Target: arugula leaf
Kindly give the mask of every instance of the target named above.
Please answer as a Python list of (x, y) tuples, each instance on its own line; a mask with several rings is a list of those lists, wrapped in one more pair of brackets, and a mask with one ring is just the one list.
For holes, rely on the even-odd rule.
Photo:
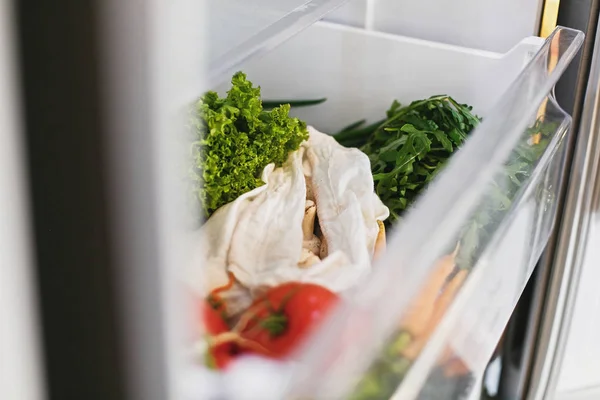
[(343, 132), (350, 131), (354, 130), (360, 127), (366, 123), (366, 119), (362, 119), (347, 126), (342, 129), (339, 133)]
[[(523, 138), (502, 170), (498, 172), (479, 208), (465, 224), (459, 236), (461, 245), (456, 261), (460, 268), (472, 268), (505, 216), (511, 209), (514, 200), (519, 196), (522, 186), (530, 177), (544, 153), (556, 128), (556, 124), (539, 120), (525, 132)], [(402, 351), (414, 340), (406, 331), (400, 329), (391, 336), (356, 387), (351, 397), (353, 400), (374, 399), (387, 399), (392, 396), (412, 365), (412, 361), (401, 356)], [(402, 215), (396, 211), (406, 209), (408, 197), (395, 196), (397, 197), (386, 202), (395, 221)], [(552, 203), (554, 194), (541, 187), (536, 194), (539, 203), (548, 208)], [(442, 168), (447, 157), (443, 155), (432, 164), (421, 163), (414, 168), (418, 170), (432, 165), (435, 170), (427, 177), (431, 179)], [(396, 180), (399, 186), (408, 188), (411, 175), (405, 175)], [(427, 384), (418, 397), (424, 399), (431, 395), (431, 388)], [(440, 384), (444, 384), (448, 381), (447, 377), (435, 382), (434, 389), (438, 390)], [(391, 190), (392, 177), (386, 176), (388, 186), (380, 188)], [(475, 122), (463, 113), (462, 118), (469, 124)], [(538, 142), (532, 143), (528, 138), (540, 136)], [(469, 383), (471, 378), (466, 375), (465, 386)], [(376, 151), (370, 160), (377, 159)], [(452, 387), (456, 386), (456, 381), (452, 379)], [(384, 168), (379, 160), (378, 168)], [(463, 134), (459, 130), (453, 134)], [(452, 116), (457, 122), (459, 117)], [(429, 155), (434, 152), (433, 146)], [(409, 127), (409, 131), (415, 131)]]
[[(497, 175), (487, 191), (487, 195), (482, 200), (480, 207), (466, 224), (460, 237), (461, 246), (457, 259), (457, 264), (463, 268), (472, 268), (487, 243), (501, 222), (505, 214), (510, 211), (513, 201), (519, 194), (521, 187), (530, 177), (550, 142), (551, 136), (556, 131), (556, 123), (538, 119), (534, 125), (526, 130), (522, 139), (503, 168)], [(532, 137), (540, 137), (536, 143), (531, 142)], [(546, 192), (539, 195), (548, 198)], [(473, 236), (468, 232), (477, 232)]]
[(386, 113), (387, 118), (365, 127), (351, 125), (334, 136), (339, 143), (353, 147), (357, 146), (370, 157), (375, 184), (375, 190), (379, 197), (390, 210), (392, 216), (385, 222), (388, 227), (396, 222), (402, 214), (443, 167), (450, 156), (465, 140), (469, 132), (479, 123), (479, 119), (471, 113), (471, 106), (462, 105), (447, 95), (440, 95), (417, 101), (405, 107), (395, 100)]

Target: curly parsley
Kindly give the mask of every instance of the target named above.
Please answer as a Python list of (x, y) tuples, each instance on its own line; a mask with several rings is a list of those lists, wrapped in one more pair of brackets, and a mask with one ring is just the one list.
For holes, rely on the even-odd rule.
[(195, 138), (191, 150), (192, 163), (190, 174), (193, 184), (193, 194), (199, 203), (203, 214), (207, 218), (220, 207), (234, 200), (241, 195), (263, 184), (260, 175), (265, 166), (271, 163), (281, 165), (287, 158), (289, 153), (298, 149), (301, 143), (308, 138), (306, 124), (298, 119), (289, 116), (290, 104), (285, 104), (268, 111), (263, 109), (260, 87), (254, 87), (243, 72), (237, 72), (232, 79), (232, 86), (225, 98), (220, 98), (216, 92), (208, 91), (193, 107), (190, 122)]

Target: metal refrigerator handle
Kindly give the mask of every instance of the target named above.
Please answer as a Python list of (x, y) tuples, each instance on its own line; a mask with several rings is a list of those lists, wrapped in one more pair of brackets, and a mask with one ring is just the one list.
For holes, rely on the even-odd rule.
[(586, 90), (576, 143), (562, 216), (561, 225), (558, 231), (546, 293), (537, 338), (537, 344), (533, 352), (529, 381), (525, 398), (532, 400), (553, 399), (560, 371), (572, 316), (582, 267), (583, 256), (587, 243), (590, 219), (600, 185), (599, 176), (600, 158), (600, 122), (598, 118), (600, 114), (600, 41), (599, 32), (596, 26), (596, 36), (590, 72)]

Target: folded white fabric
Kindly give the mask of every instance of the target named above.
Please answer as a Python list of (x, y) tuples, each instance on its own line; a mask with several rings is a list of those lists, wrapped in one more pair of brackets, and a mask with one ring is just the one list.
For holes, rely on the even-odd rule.
[[(324, 286), (335, 292), (341, 292), (355, 286), (361, 277), (370, 270), (373, 251), (379, 229), (376, 221), (388, 218), (389, 212), (373, 191), (373, 183), (368, 157), (357, 149), (349, 149), (340, 145), (331, 137), (309, 127), (309, 138), (298, 151), (291, 153), (286, 163), (277, 169), (272, 163), (263, 170), (262, 179), (266, 184), (243, 195), (216, 211), (194, 237), (195, 246), (194, 255), (185, 272), (185, 281), (203, 297), (213, 289), (228, 283), (228, 271), (234, 274), (236, 282), (232, 289), (221, 294), (226, 303), (229, 315), (236, 314), (249, 306), (253, 298), (268, 288), (289, 281), (310, 282)], [(308, 265), (300, 265), (306, 258), (306, 252), (303, 248), (303, 221), (308, 197), (314, 197), (319, 226), (327, 246), (321, 248), (322, 259)]]

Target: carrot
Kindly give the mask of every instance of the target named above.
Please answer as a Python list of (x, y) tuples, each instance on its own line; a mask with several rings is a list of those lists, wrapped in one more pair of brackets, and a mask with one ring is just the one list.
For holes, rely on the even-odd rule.
[(449, 362), (451, 359), (455, 357), (454, 350), (450, 347), (452, 346), (447, 345), (438, 360), (438, 365), (443, 365)]
[(467, 375), (470, 371), (469, 369), (460, 358), (455, 358), (449, 362), (444, 368), (444, 375), (447, 377), (455, 377)]
[(464, 269), (459, 271), (447, 285), (446, 287), (435, 303), (433, 312), (431, 313), (431, 317), (426, 326), (419, 336), (405, 348), (401, 354), (409, 359), (414, 360), (420, 353), (444, 315), (451, 303), (460, 287), (461, 287), (467, 276), (468, 272)]
[(410, 343), (402, 350), (401, 355), (412, 361), (416, 359), (424, 347), (427, 342), (429, 335), (422, 335), (415, 339)]
[(377, 220), (377, 225), (378, 223), (379, 231), (375, 243), (373, 256), (373, 260), (377, 260), (385, 251), (386, 247), (386, 237), (385, 226), (381, 220)]
[(466, 279), (468, 274), (468, 270), (464, 269), (460, 269), (448, 284), (441, 294), (436, 302), (435, 312), (432, 321), (437, 325), (449, 307), (456, 294)]
[(441, 367), (446, 377), (454, 377), (461, 376), (465, 375), (469, 373), (469, 369), (462, 360), (454, 352), (451, 346), (447, 345), (445, 349), (438, 361), (437, 365)]
[(210, 292), (209, 296), (217, 296), (217, 293), (223, 292), (228, 290), (232, 288), (235, 280), (235, 277), (233, 273), (228, 271), (227, 273), (228, 277), (228, 282), (224, 285), (218, 287), (214, 289)]
[(221, 297), (219, 293), (224, 292), (231, 289), (235, 282), (235, 275), (231, 272), (227, 272), (228, 276), (228, 280), (227, 284), (223, 285), (212, 290), (209, 294), (206, 299), (211, 306), (216, 310), (221, 311), (225, 311), (225, 304)]
[(209, 347), (214, 348), (223, 344), (230, 343), (235, 343), (243, 349), (248, 349), (260, 354), (269, 355), (273, 354), (269, 350), (252, 340), (246, 339), (242, 337), (237, 333), (233, 332), (225, 332), (215, 336), (208, 338)]
[(431, 319), (436, 301), (440, 291), (449, 275), (451, 274), (455, 266), (455, 257), (457, 250), (453, 254), (442, 257), (437, 263), (425, 284), (417, 296), (410, 305), (407, 313), (402, 320), (401, 325), (402, 329), (409, 332), (412, 336), (419, 336), (426, 330), (428, 322)]

